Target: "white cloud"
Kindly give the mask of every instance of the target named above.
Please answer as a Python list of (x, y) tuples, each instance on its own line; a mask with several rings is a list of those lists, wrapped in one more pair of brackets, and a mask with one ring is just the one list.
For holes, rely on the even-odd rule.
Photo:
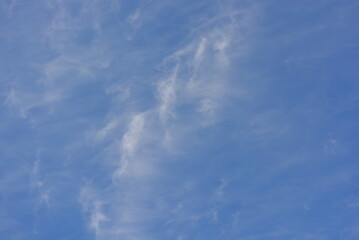
[(171, 117), (175, 117), (173, 110), (174, 105), (176, 100), (176, 81), (178, 69), (178, 65), (176, 65), (175, 68), (169, 77), (159, 82), (158, 87), (158, 93), (160, 97), (159, 110), (159, 116), (160, 120), (164, 123)]
[(112, 136), (116, 136), (117, 134), (118, 128), (120, 123), (119, 119), (115, 118), (113, 118), (104, 124), (106, 125), (100, 129), (94, 131), (90, 131), (88, 135), (87, 141), (90, 142), (100, 143), (101, 142), (105, 140), (110, 138)]
[[(218, 116), (217, 112), (221, 107), (229, 86), (226, 73), (233, 57), (229, 52), (238, 50), (231, 40), (232, 36), (238, 34), (238, 22), (228, 22), (215, 24), (211, 27), (199, 28), (198, 32), (192, 35), (192, 39), (168, 56), (163, 58), (161, 65), (161, 72), (158, 77), (153, 90), (157, 100), (152, 104), (144, 104), (148, 107), (139, 111), (131, 104), (136, 96), (134, 92), (136, 86), (123, 85), (109, 92), (114, 99), (119, 99), (120, 104), (129, 108), (125, 110), (118, 110), (117, 106), (113, 106), (108, 122), (96, 132), (97, 139), (103, 139), (113, 130), (122, 125), (126, 126), (123, 131), (118, 131), (117, 137), (113, 136), (110, 145), (118, 148), (118, 164), (112, 175), (113, 182), (105, 196), (93, 197), (111, 209), (111, 217), (93, 207), (89, 210), (96, 221), (89, 219), (101, 234), (97, 234), (97, 240), (112, 238), (133, 239), (148, 239), (147, 227), (149, 223), (157, 221), (166, 222), (169, 228), (175, 224), (188, 222), (192, 225), (202, 219), (211, 219), (215, 222), (219, 210), (217, 206), (223, 197), (224, 182), (215, 192), (212, 200), (210, 195), (206, 201), (215, 201), (208, 209), (195, 209), (200, 207), (195, 204), (191, 207), (184, 199), (192, 190), (185, 190), (179, 196), (177, 207), (167, 197), (166, 187), (154, 184), (165, 178), (164, 163), (173, 157), (174, 149), (180, 149), (184, 140), (188, 142), (198, 129), (209, 126), (214, 123)], [(134, 23), (143, 15), (139, 10), (126, 20)], [(175, 236), (179, 238), (186, 234), (178, 232)]]
[(84, 211), (87, 215), (88, 220), (90, 229), (94, 231), (96, 236), (96, 237), (100, 236), (102, 231), (101, 224), (107, 221), (109, 221), (108, 217), (103, 213), (102, 208), (103, 204), (98, 198), (95, 191), (91, 188), (87, 186), (81, 189), (79, 200), (82, 206)]
[(123, 155), (128, 156), (132, 156), (134, 153), (139, 143), (145, 120), (145, 114), (147, 113), (140, 113), (135, 115), (132, 119), (130, 123), (127, 131), (124, 135), (123, 137), (122, 144)]
[[(96, 72), (100, 69), (107, 69), (111, 63), (111, 51), (98, 34), (101, 29), (97, 24), (103, 16), (95, 14), (96, 6), (95, 2), (81, 1), (80, 16), (73, 16), (64, 1), (47, 2), (49, 8), (53, 8), (53, 16), (52, 20), (42, 26), (41, 31), (34, 33), (39, 35), (45, 40), (42, 46), (44, 48), (48, 47), (48, 52), (56, 56), (46, 62), (39, 64), (32, 64), (28, 65), (41, 76), (36, 79), (15, 79), (4, 104), (18, 112), (20, 116), (35, 121), (36, 117), (28, 113), (35, 108), (45, 108), (48, 114), (52, 113), (57, 104), (70, 97), (73, 90), (85, 82), (87, 83), (97, 80)], [(88, 45), (79, 43), (77, 39), (82, 30), (89, 29), (94, 32), (93, 38)], [(22, 81), (26, 81), (25, 85)]]
[(145, 122), (146, 118), (146, 114), (144, 111), (143, 113), (139, 113), (134, 116), (131, 121), (126, 131), (123, 136), (121, 143), (121, 149), (120, 166), (115, 172), (113, 177), (116, 179), (120, 178), (129, 174), (128, 171), (130, 166), (129, 165), (133, 163), (135, 157), (134, 155), (136, 150), (139, 146), (143, 137), (143, 129)]
[(41, 155), (43, 151), (42, 149), (38, 149), (37, 152), (36, 159), (33, 164), (32, 169), (30, 173), (30, 179), (31, 187), (36, 190), (38, 191), (39, 197), (39, 201), (37, 205), (39, 205), (37, 207), (43, 204), (44, 204), (48, 207), (50, 207), (51, 192), (53, 187), (48, 185), (50, 184), (46, 182), (46, 180), (41, 175), (41, 167), (40, 169), (41, 163)]
[(207, 40), (206, 38), (202, 38), (199, 43), (198, 46), (198, 47), (195, 52), (195, 54), (193, 58), (194, 70), (196, 72), (203, 60), (205, 51), (206, 50)]
[(129, 16), (127, 20), (128, 20), (129, 24), (135, 29), (138, 27), (140, 16), (141, 18), (141, 12), (138, 8), (133, 14)]

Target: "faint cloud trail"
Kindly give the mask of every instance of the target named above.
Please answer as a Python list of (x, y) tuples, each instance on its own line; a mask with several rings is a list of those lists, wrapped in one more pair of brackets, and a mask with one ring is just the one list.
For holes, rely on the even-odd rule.
[[(147, 108), (137, 111), (131, 106), (127, 112), (121, 112), (116, 115), (112, 112), (107, 122), (93, 136), (100, 139), (110, 135), (107, 133), (113, 130), (119, 121), (126, 123), (123, 132), (112, 137), (111, 143), (118, 147), (118, 158), (114, 160), (116, 168), (112, 174), (112, 184), (103, 196), (88, 197), (85, 193), (80, 202), (86, 206), (88, 201), (93, 202), (92, 207), (85, 207), (90, 214), (88, 220), (92, 229), (95, 229), (97, 240), (120, 238), (126, 240), (134, 239), (139, 240), (151, 238), (148, 225), (152, 222), (164, 222), (168, 228), (172, 229), (173, 224), (181, 224), (188, 221), (194, 223), (204, 218), (216, 223), (219, 208), (226, 182), (223, 180), (208, 201), (212, 201), (212, 207), (195, 213), (189, 213), (187, 207), (182, 207), (185, 199), (177, 199), (175, 205), (166, 194), (167, 187), (156, 182), (166, 181), (166, 169), (162, 166), (170, 155), (176, 152), (180, 152), (183, 144), (200, 129), (213, 125), (219, 118), (217, 112), (223, 104), (227, 93), (231, 91), (228, 85), (229, 78), (227, 74), (233, 57), (230, 51), (240, 51), (231, 39), (241, 34), (238, 28), (242, 27), (232, 14), (228, 17), (229, 21), (223, 21), (223, 12), (219, 23), (214, 21), (212, 27), (199, 28), (189, 41), (181, 47), (174, 50), (172, 54), (164, 56), (160, 64), (161, 72), (153, 85), (152, 93), (155, 97), (155, 102)], [(125, 99), (121, 98), (121, 104), (130, 104), (136, 100), (133, 92), (135, 87), (125, 88), (129, 93)], [(131, 25), (141, 21), (141, 13), (137, 11), (126, 20)], [(97, 200), (110, 210), (105, 212), (101, 212), (101, 204), (96, 204)], [(178, 232), (173, 235), (180, 239), (183, 233)], [(191, 192), (188, 188), (183, 192)], [(118, 97), (115, 91), (114, 98)], [(186, 109), (185, 114), (182, 109)]]

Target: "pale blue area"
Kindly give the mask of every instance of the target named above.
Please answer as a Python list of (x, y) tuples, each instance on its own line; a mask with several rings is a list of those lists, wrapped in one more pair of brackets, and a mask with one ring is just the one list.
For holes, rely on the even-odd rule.
[[(359, 238), (359, 92), (359, 2), (354, 0), (245, 1), (183, 0), (173, 1), (61, 0), (0, 0), (0, 134), (0, 239), (109, 240), (211, 239), (222, 240), (355, 240)], [(170, 106), (165, 121), (157, 114), (163, 101), (160, 86), (174, 71), (176, 65), (180, 66), (174, 87), (176, 94), (174, 102), (168, 101)], [(139, 113), (144, 113), (144, 130), (130, 135), (132, 119)], [(229, 47), (223, 51), (228, 63), (221, 65), (221, 50), (215, 48), (217, 41), (229, 37)], [(203, 99), (218, 104), (213, 112), (199, 111)], [(128, 175), (117, 177), (115, 173), (129, 155)], [(200, 84), (200, 90), (187, 90), (186, 85), (191, 77)], [(134, 153), (124, 147), (126, 134), (134, 139)], [(204, 38), (208, 41), (201, 61), (199, 47)], [(177, 57), (172, 54), (187, 47), (187, 51)], [(226, 90), (222, 93), (217, 86), (221, 86)]]

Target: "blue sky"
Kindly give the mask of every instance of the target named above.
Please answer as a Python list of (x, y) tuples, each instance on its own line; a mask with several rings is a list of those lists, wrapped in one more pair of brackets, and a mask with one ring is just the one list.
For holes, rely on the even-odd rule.
[(283, 0), (178, 0), (174, 1), (144, 0), (0, 0), (0, 223), (0, 239), (55, 240), (260, 240), (355, 240), (359, 239), (359, 69), (359, 2), (354, 0), (287, 1)]

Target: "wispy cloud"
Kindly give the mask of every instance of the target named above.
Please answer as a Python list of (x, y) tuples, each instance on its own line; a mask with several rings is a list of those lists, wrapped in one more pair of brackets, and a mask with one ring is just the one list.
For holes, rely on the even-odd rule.
[[(182, 208), (179, 200), (174, 205), (165, 192), (168, 187), (156, 186), (155, 182), (166, 179), (165, 166), (174, 149), (181, 149), (181, 143), (190, 137), (199, 129), (209, 126), (215, 122), (218, 117), (217, 112), (226, 97), (226, 91), (230, 89), (227, 84), (228, 78), (226, 73), (232, 57), (228, 49), (238, 51), (237, 47), (231, 44), (231, 38), (236, 35), (240, 24), (232, 19), (217, 26), (215, 21), (212, 28), (198, 30), (192, 39), (169, 55), (164, 57), (160, 65), (161, 75), (157, 78), (153, 92), (156, 97), (152, 105), (143, 111), (137, 112), (131, 109), (125, 113), (128, 117), (124, 117), (124, 111), (118, 112), (117, 119), (127, 119), (127, 124), (122, 124), (123, 130), (121, 134), (112, 135), (112, 142), (119, 147), (117, 168), (113, 173), (113, 182), (104, 198), (100, 200), (111, 209), (111, 215), (105, 225), (98, 224), (96, 231), (102, 233), (97, 235), (98, 240), (114, 237), (121, 237), (125, 239), (144, 239), (148, 238), (150, 222), (166, 222), (170, 232), (171, 223), (182, 224), (189, 220), (194, 224), (202, 219), (211, 219), (215, 221), (219, 202), (206, 209), (198, 209), (189, 214), (188, 208)], [(111, 118), (104, 126), (97, 131), (96, 137), (107, 136), (117, 126), (116, 114), (111, 111)], [(220, 201), (223, 184), (214, 192), (214, 198)], [(131, 103), (133, 95), (127, 94), (125, 98), (121, 98), (122, 104)], [(127, 21), (134, 22), (140, 17), (139, 12), (135, 12)], [(184, 238), (185, 233), (176, 231), (175, 236)], [(89, 210), (96, 217), (96, 207)], [(190, 192), (184, 191), (183, 198)], [(112, 95), (116, 99), (116, 90)]]
[(96, 236), (100, 236), (101, 234), (101, 226), (103, 222), (109, 221), (109, 220), (105, 214), (104, 214), (102, 209), (103, 203), (99, 200), (97, 198), (96, 192), (92, 189), (87, 186), (83, 188), (82, 189), (80, 193), (80, 198), (79, 200), (83, 208), (83, 209), (87, 216), (88, 225), (91, 230), (94, 231)]
[(121, 143), (121, 150), (120, 167), (116, 171), (113, 178), (120, 178), (129, 174), (128, 172), (132, 170), (131, 168), (134, 160), (135, 160), (135, 153), (141, 143), (143, 137), (143, 128), (145, 123), (145, 119), (146, 113), (141, 113), (135, 115), (132, 119), (129, 125), (127, 130), (124, 134)]
[(41, 154), (42, 150), (40, 148), (37, 152), (37, 154), (36, 159), (34, 163), (30, 174), (31, 186), (32, 188), (36, 189), (39, 193), (40, 204), (45, 204), (48, 208), (50, 205), (50, 195), (51, 189), (46, 186), (40, 176), (40, 166)]
[(335, 1), (311, 2), (206, 0), (195, 1), (49, 0), (31, 2), (11, 0), (0, 2), (0, 42), (2, 51), (0, 75), (2, 84), (0, 166), (0, 239), (52, 239), (56, 238), (109, 240), (188, 239), (330, 239), (356, 239), (358, 233), (353, 212), (357, 206), (356, 190), (357, 162), (357, 84), (352, 80), (357, 71), (353, 64), (356, 60), (357, 36), (352, 23), (357, 20), (358, 4)]
[(168, 118), (173, 117), (175, 117), (173, 110), (176, 99), (176, 81), (178, 69), (178, 65), (177, 65), (169, 77), (159, 82), (158, 87), (158, 92), (160, 100), (159, 112), (159, 116), (160, 120), (164, 123), (166, 122)]

